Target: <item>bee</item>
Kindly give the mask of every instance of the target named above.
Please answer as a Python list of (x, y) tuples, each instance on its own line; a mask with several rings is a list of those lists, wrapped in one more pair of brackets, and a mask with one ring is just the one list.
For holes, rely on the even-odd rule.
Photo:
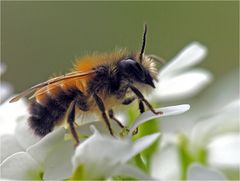
[(134, 100), (138, 99), (140, 113), (145, 112), (145, 106), (149, 108), (154, 114), (159, 114), (162, 112), (156, 112), (150, 103), (146, 99), (142, 93), (146, 89), (151, 89), (155, 88), (153, 80), (157, 80), (157, 75), (156, 60), (161, 61), (162, 59), (155, 56), (147, 55), (144, 54), (147, 30), (147, 26), (145, 23), (141, 49), (140, 52), (130, 53), (125, 50), (121, 50), (110, 53), (89, 55), (79, 59), (74, 66), (74, 71), (48, 80), (38, 84), (24, 91), (11, 99), (10, 102), (16, 102), (21, 98), (30, 94), (34, 94), (29, 98), (33, 98), (29, 108), (30, 116), (28, 120), (30, 126), (36, 135), (43, 137), (52, 131), (54, 127), (64, 122), (63, 119), (67, 122), (72, 135), (76, 143), (79, 144), (79, 140), (74, 123), (76, 112), (80, 113), (80, 115), (86, 112), (98, 115), (105, 123), (111, 135), (114, 135), (109, 119), (115, 120), (121, 128), (125, 128), (124, 125), (114, 116), (113, 108), (123, 105), (130, 105)]

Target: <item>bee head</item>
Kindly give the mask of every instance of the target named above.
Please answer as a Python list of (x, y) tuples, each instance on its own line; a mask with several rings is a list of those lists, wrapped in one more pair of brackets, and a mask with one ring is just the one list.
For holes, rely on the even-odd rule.
[(150, 74), (149, 71), (144, 68), (143, 65), (132, 59), (124, 59), (119, 62), (119, 72), (123, 73), (124, 77), (130, 80), (142, 83), (149, 85), (154, 88), (155, 88), (153, 81), (153, 79)]

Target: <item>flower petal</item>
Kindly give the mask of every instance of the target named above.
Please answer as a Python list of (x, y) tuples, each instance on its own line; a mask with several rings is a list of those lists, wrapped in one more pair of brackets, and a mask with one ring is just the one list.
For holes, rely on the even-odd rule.
[(73, 165), (75, 169), (80, 165), (84, 165), (84, 169), (83, 178), (86, 179), (93, 179), (106, 178), (111, 175), (111, 173), (121, 164), (126, 163), (129, 159), (149, 146), (159, 137), (159, 134), (155, 134), (141, 138), (138, 142), (132, 143), (129, 139), (121, 140), (108, 136), (104, 136), (99, 133), (95, 128), (94, 130), (94, 134), (84, 142), (78, 146), (73, 157)]
[(64, 128), (59, 128), (55, 130), (47, 135), (38, 142), (35, 144), (31, 146), (27, 149), (27, 152), (37, 161), (41, 164), (43, 165), (47, 157), (60, 143), (64, 142), (64, 138), (65, 130)]
[(5, 101), (1, 106), (0, 104), (0, 133), (1, 135), (6, 134), (13, 134), (16, 126), (16, 122), (17, 118), (23, 115), (28, 115), (27, 106), (26, 102), (22, 99), (17, 102), (12, 104), (9, 103), (9, 100)]
[(155, 88), (152, 94), (152, 97), (155, 98), (162, 100), (171, 100), (184, 99), (184, 98), (193, 96), (200, 92), (204, 87), (210, 83), (212, 79), (212, 75), (207, 71), (202, 69), (193, 69), (195, 70), (188, 71), (184, 73), (173, 76), (159, 77), (159, 81), (156, 85), (156, 90)]
[(4, 178), (18, 180), (41, 180), (42, 173), (40, 165), (28, 154), (25, 152), (18, 152), (9, 157), (0, 165), (1, 171), (1, 178)]
[(172, 106), (161, 108), (160, 108), (155, 109), (155, 111), (164, 113), (162, 114), (154, 114), (150, 111), (145, 112), (138, 117), (130, 127), (130, 129), (129, 134), (130, 134), (140, 125), (146, 122), (151, 120), (152, 119), (168, 116), (181, 114), (189, 110), (191, 105), (185, 104), (182, 105)]
[(0, 88), (0, 95), (1, 99), (0, 100), (0, 104), (4, 101), (13, 93), (13, 89), (12, 85), (8, 84), (10, 83), (4, 82), (2, 81), (0, 84), (1, 85)]
[[(106, 135), (110, 135), (109, 131), (106, 126), (104, 122), (102, 121), (95, 121), (87, 123), (86, 123), (78, 126), (77, 128), (77, 132), (78, 132), (83, 135), (88, 136), (92, 135), (92, 133), (90, 129), (91, 125), (92, 125), (97, 128), (98, 131), (102, 134)], [(111, 126), (114, 131), (115, 135), (118, 135), (121, 130), (120, 126), (114, 121), (110, 121)]]
[(161, 70), (158, 76), (160, 78), (164, 76), (172, 74), (180, 71), (181, 70), (186, 69), (186, 68), (197, 64), (202, 61), (202, 59), (206, 56), (207, 50), (204, 46), (197, 42), (194, 42), (190, 44), (185, 48), (175, 57)]
[(139, 153), (151, 145), (160, 137), (160, 133), (156, 133), (154, 134), (148, 135), (141, 138), (134, 142), (133, 146), (132, 147), (128, 152), (129, 153), (124, 156), (126, 157), (122, 157), (121, 162), (125, 162), (124, 163), (131, 159), (131, 158)]
[(15, 136), (19, 144), (25, 150), (30, 146), (38, 142), (41, 138), (35, 135), (33, 131), (29, 126), (28, 123), (27, 118), (28, 120), (28, 116), (22, 116), (17, 119), (17, 125), (15, 129)]
[(204, 120), (199, 120), (199, 121), (194, 127), (192, 132), (191, 137), (192, 148), (204, 147), (209, 141), (215, 137), (224, 133), (231, 132), (239, 132), (239, 126), (238, 128), (239, 120), (239, 115), (240, 101), (238, 100), (239, 101), (234, 101), (230, 103), (214, 114), (203, 119)]
[(130, 165), (121, 165), (115, 169), (112, 173), (113, 176), (125, 176), (130, 177), (141, 180), (152, 180), (152, 178), (140, 170)]
[(70, 177), (72, 174), (73, 165), (72, 167), (71, 159), (74, 154), (74, 148), (73, 141), (71, 140), (67, 142), (62, 142), (61, 144), (57, 145), (55, 149), (48, 155), (44, 164), (44, 170), (45, 170), (43, 179), (46, 180), (63, 180)]
[(110, 176), (112, 170), (116, 169), (116, 165), (127, 152), (131, 146), (130, 146), (129, 142), (126, 141), (126, 142), (109, 137), (104, 137), (98, 134), (98, 133), (96, 134), (95, 134), (89, 138), (84, 142), (78, 146), (73, 157), (73, 165), (75, 169), (80, 165), (84, 165), (84, 172), (82, 175), (83, 179), (96, 179), (105, 178), (109, 176)]
[(6, 65), (4, 63), (0, 62), (0, 75), (2, 75), (6, 70)]
[(208, 180), (206, 181), (211, 180), (227, 180), (224, 175), (220, 172), (216, 170), (209, 168), (196, 164), (192, 164), (188, 169), (187, 178), (189, 180)]
[(208, 146), (207, 148), (208, 152), (208, 163), (212, 166), (213, 166), (217, 168), (224, 168), (228, 167), (233, 168), (239, 168), (240, 160), (240, 135), (236, 133), (231, 133), (233, 134), (228, 134), (220, 136), (219, 136), (212, 141)]
[(10, 135), (4, 135), (0, 137), (1, 152), (0, 156), (1, 154), (1, 163), (9, 156), (17, 152), (23, 151), (23, 149), (19, 144), (16, 138), (14, 137), (16, 136)]
[(178, 150), (176, 145), (172, 144), (167, 144), (160, 148), (153, 156), (151, 162), (151, 176), (155, 178), (166, 180), (179, 180), (181, 177), (181, 165)]

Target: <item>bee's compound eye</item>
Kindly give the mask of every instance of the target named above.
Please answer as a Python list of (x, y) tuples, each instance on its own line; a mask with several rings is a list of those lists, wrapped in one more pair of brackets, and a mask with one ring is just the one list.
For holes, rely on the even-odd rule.
[(137, 62), (135, 60), (129, 59), (124, 59), (119, 62), (119, 68), (127, 74), (133, 76), (139, 80), (145, 80), (145, 75), (143, 67)]

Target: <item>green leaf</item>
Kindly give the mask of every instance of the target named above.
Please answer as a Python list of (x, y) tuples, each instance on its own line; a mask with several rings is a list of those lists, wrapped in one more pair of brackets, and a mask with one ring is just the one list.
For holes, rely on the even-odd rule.
[(69, 181), (72, 180), (83, 180), (84, 178), (84, 166), (85, 165), (82, 164), (78, 165), (78, 166), (75, 170), (72, 176), (69, 180)]
[(187, 176), (187, 170), (190, 165), (194, 162), (201, 163), (199, 164), (206, 165), (207, 159), (206, 161), (207, 156), (207, 152), (205, 148), (201, 148), (199, 147), (195, 152), (191, 152), (189, 144), (189, 141), (187, 136), (183, 134), (180, 134), (178, 138), (178, 145), (179, 154), (181, 162), (181, 168), (182, 172), (181, 178), (182, 180), (186, 180)]
[(115, 176), (111, 178), (113, 179), (111, 180), (120, 181), (126, 181), (133, 180), (131, 181), (135, 181), (139, 180), (132, 177), (122, 176)]
[(142, 154), (137, 154), (134, 158), (135, 163), (137, 167), (146, 172), (147, 172), (148, 169), (147, 168), (146, 164), (143, 159), (141, 155)]
[(207, 156), (207, 150), (204, 148), (199, 148), (197, 151), (195, 158), (194, 156), (195, 161), (196, 161), (202, 164), (203, 165), (207, 165), (207, 158), (206, 160)]
[(179, 154), (181, 162), (181, 171), (182, 175), (181, 176), (181, 180), (186, 180), (187, 178), (187, 169), (190, 164), (194, 161), (191, 154), (189, 152), (189, 141), (186, 135), (180, 134), (179, 137), (178, 150), (179, 148)]
[[(146, 172), (149, 172), (150, 166), (151, 165), (150, 162), (152, 156), (155, 151), (157, 150), (160, 138), (158, 140), (142, 152), (134, 157), (135, 164), (141, 169)], [(147, 122), (138, 127), (138, 131), (136, 135), (132, 136), (134, 141), (144, 136), (149, 135), (154, 133), (159, 132), (160, 128), (159, 129), (160, 121), (159, 119), (154, 119), (152, 120)], [(138, 117), (140, 113), (139, 114), (136, 110), (136, 106), (131, 106), (128, 112), (129, 121), (130, 119), (131, 121), (131, 122), (136, 119), (137, 115)], [(154, 107), (157, 105), (153, 105)]]

